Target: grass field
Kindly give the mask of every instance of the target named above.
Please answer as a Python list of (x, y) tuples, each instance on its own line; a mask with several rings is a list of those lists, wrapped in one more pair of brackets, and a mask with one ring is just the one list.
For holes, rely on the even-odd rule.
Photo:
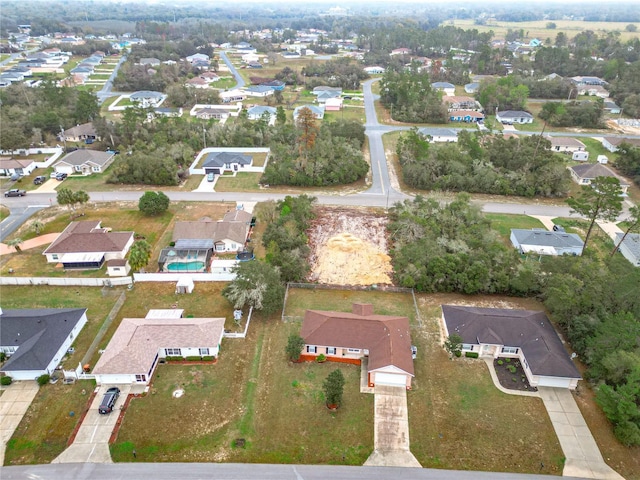
[(522, 229), (545, 228), (542, 222), (534, 218), (524, 215), (497, 214), (485, 213), (484, 217), (490, 220), (492, 229), (499, 231), (500, 235), (509, 239), (511, 231), (511, 229)]
[(588, 22), (576, 20), (555, 20), (552, 22), (556, 24), (556, 29), (547, 29), (546, 26), (549, 21), (545, 20), (528, 22), (502, 22), (493, 20), (484, 25), (476, 25), (472, 19), (457, 19), (455, 20), (447, 20), (443, 25), (452, 25), (464, 29), (475, 29), (481, 32), (493, 31), (496, 38), (504, 38), (509, 29), (516, 30), (524, 30), (527, 39), (537, 38), (543, 41), (549, 38), (553, 41), (559, 32), (565, 33), (569, 39), (573, 38), (576, 34), (590, 30), (595, 32), (600, 36), (605, 36), (609, 32), (620, 32), (620, 39), (623, 43), (631, 39), (640, 37), (640, 32), (627, 32), (625, 28), (627, 24), (632, 23), (640, 30), (640, 23), (628, 22)]

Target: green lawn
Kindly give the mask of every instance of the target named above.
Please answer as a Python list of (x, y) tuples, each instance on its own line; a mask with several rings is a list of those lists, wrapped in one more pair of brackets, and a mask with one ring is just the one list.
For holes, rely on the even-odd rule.
[(545, 226), (537, 219), (524, 215), (499, 214), (485, 213), (484, 216), (491, 221), (491, 227), (505, 237), (509, 238), (512, 229), (520, 229), (545, 228)]
[(220, 192), (256, 191), (261, 190), (258, 183), (262, 175), (261, 173), (244, 172), (236, 173), (236, 176), (221, 176), (216, 183), (215, 191)]

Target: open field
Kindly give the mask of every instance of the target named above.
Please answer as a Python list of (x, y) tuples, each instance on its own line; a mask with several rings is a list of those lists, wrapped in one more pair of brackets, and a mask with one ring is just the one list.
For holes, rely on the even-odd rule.
[(572, 39), (576, 34), (590, 30), (596, 33), (600, 36), (605, 36), (610, 32), (620, 32), (620, 40), (624, 42), (631, 39), (640, 37), (640, 32), (627, 32), (625, 28), (627, 24), (632, 23), (640, 30), (640, 23), (626, 22), (590, 22), (575, 20), (552, 20), (556, 25), (556, 29), (547, 29), (546, 26), (549, 20), (545, 20), (528, 22), (503, 22), (492, 20), (488, 21), (485, 25), (476, 25), (472, 19), (456, 19), (454, 20), (447, 20), (443, 25), (452, 25), (464, 29), (475, 29), (481, 32), (493, 31), (496, 38), (504, 38), (509, 29), (516, 30), (524, 30), (527, 39), (537, 38), (543, 41), (549, 38), (553, 41), (559, 32), (565, 33), (569, 39)]
[(492, 229), (497, 230), (500, 234), (508, 240), (511, 233), (511, 229), (522, 229), (545, 228), (542, 222), (534, 218), (523, 215), (497, 214), (485, 213), (484, 217), (490, 220)]

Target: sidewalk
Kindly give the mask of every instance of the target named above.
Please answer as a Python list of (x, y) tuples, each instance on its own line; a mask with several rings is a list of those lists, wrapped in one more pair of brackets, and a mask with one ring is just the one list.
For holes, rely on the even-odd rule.
[[(44, 245), (52, 243), (61, 233), (51, 233), (36, 237), (32, 239), (26, 240), (19, 245), (20, 250), (26, 250), (38, 247)], [(0, 256), (9, 254), (16, 253), (15, 247), (0, 243)]]

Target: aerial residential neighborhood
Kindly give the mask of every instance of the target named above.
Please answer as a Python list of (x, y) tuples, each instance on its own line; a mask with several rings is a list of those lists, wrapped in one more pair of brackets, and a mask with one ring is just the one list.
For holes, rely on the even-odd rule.
[(546, 478), (550, 475), (589, 479), (640, 480), (640, 8), (634, 3), (536, 2), (532, 4), (318, 3), (213, 5), (184, 2), (177, 4), (6, 0), (0, 23), (0, 478), (188, 478)]

